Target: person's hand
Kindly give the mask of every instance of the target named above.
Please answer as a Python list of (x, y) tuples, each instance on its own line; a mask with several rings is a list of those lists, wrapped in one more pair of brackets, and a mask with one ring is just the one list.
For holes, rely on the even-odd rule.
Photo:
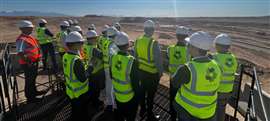
[(89, 65), (91, 66), (88, 66), (87, 70), (86, 68), (86, 72), (88, 73), (89, 76), (91, 74), (93, 70), (93, 66)]
[(23, 59), (27, 64), (28, 65), (32, 65), (33, 62), (26, 56), (28, 55), (22, 55)]

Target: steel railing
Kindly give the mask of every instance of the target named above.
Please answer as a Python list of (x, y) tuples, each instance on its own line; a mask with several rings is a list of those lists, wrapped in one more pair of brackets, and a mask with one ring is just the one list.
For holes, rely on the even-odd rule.
[(240, 99), (241, 87), (243, 80), (243, 76), (246, 75), (252, 79), (251, 82), (251, 86), (250, 86), (247, 104), (247, 108), (245, 114), (245, 121), (256, 121), (258, 117), (256, 111), (256, 107), (254, 106), (259, 106), (257, 105), (259, 104), (254, 101), (255, 85), (258, 93), (260, 103), (263, 111), (263, 115), (265, 119), (265, 121), (269, 121), (267, 114), (268, 114), (266, 110), (265, 105), (263, 98), (262, 91), (259, 79), (258, 78), (258, 73), (264, 74), (263, 73), (262, 71), (257, 71), (256, 67), (253, 65), (241, 64), (240, 67), (240, 75), (239, 84), (237, 88), (237, 95), (235, 105), (234, 118), (238, 117), (237, 116), (239, 101)]
[[(1, 74), (0, 89), (1, 107), (1, 112), (2, 110), (3, 114), (7, 113), (7, 111), (11, 112), (15, 114), (17, 113), (16, 107), (17, 107), (18, 89), (17, 79), (16, 76), (13, 66), (11, 62), (10, 49), (11, 47), (9, 43), (6, 43), (3, 48), (1, 57), (0, 58), (0, 68)], [(16, 119), (16, 115), (14, 115), (15, 120)]]

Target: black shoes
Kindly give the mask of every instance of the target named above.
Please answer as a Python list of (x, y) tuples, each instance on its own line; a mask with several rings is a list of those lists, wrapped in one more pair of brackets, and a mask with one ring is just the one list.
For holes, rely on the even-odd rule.
[(27, 99), (27, 104), (34, 103), (42, 102), (42, 98), (29, 98), (31, 99)]

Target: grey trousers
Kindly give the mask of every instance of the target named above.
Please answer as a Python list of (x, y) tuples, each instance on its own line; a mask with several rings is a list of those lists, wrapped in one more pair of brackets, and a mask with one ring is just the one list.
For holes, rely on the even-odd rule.
[(114, 107), (112, 108), (116, 108), (115, 100), (114, 98), (113, 89), (112, 80), (110, 76), (110, 71), (107, 67), (104, 71), (105, 71), (105, 93), (106, 97), (105, 102), (106, 105), (110, 105)]
[(229, 98), (231, 97), (232, 93), (218, 93), (217, 107), (216, 111), (217, 115), (216, 113), (217, 117), (216, 116), (217, 120), (218, 121), (224, 121), (225, 119), (226, 104), (227, 104)]

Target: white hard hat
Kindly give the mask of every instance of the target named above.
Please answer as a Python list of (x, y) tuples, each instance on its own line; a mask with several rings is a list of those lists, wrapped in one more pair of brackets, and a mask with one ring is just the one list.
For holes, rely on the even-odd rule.
[(86, 37), (89, 38), (97, 37), (98, 36), (96, 32), (97, 31), (91, 30), (86, 33)]
[(75, 31), (74, 31), (70, 33), (69, 33), (65, 41), (67, 43), (73, 43), (80, 42), (84, 42), (84, 40), (82, 36), (79, 32)]
[(231, 45), (231, 38), (226, 34), (222, 34), (224, 33), (220, 34), (216, 37), (214, 41), (216, 44), (227, 45)]
[(79, 23), (77, 19), (75, 19), (73, 20), (74, 24), (78, 24)]
[(73, 22), (70, 18), (68, 21), (70, 25), (74, 23)]
[(144, 22), (144, 28), (154, 28), (155, 27), (155, 23), (151, 20), (146, 20), (148, 21)]
[(60, 26), (66, 26), (66, 27), (70, 26), (68, 21), (62, 21), (60, 24)]
[(121, 46), (129, 44), (129, 36), (124, 32), (119, 32), (115, 38), (114, 41), (117, 46)]
[(45, 19), (41, 19), (37, 22), (40, 24), (42, 23), (47, 24), (47, 21)]
[(107, 32), (107, 36), (115, 36), (118, 32), (118, 30), (114, 27), (110, 27), (106, 30)]
[(115, 27), (121, 27), (121, 26), (119, 22), (117, 22), (112, 25)]
[(104, 24), (104, 28), (107, 29), (110, 27), (110, 26), (106, 24), (105, 26)]
[(18, 24), (19, 29), (20, 28), (29, 27), (34, 27), (34, 26), (31, 21), (25, 20), (21, 20)]
[(204, 50), (208, 50), (212, 47), (213, 41), (212, 36), (211, 38), (210, 34), (207, 33), (202, 31), (198, 31), (200, 32), (193, 33), (190, 37), (185, 39), (188, 43), (196, 47)]
[(103, 31), (107, 31), (108, 28), (111, 28), (107, 25), (108, 24), (104, 25)]
[(94, 30), (96, 30), (96, 28), (94, 24), (91, 24), (89, 27), (89, 29)]
[(74, 31), (82, 31), (81, 27), (77, 25), (76, 26), (72, 26), (71, 30)]
[(181, 35), (188, 35), (189, 36), (191, 32), (190, 33), (190, 29), (184, 26), (177, 26), (176, 31), (177, 36), (178, 34)]

